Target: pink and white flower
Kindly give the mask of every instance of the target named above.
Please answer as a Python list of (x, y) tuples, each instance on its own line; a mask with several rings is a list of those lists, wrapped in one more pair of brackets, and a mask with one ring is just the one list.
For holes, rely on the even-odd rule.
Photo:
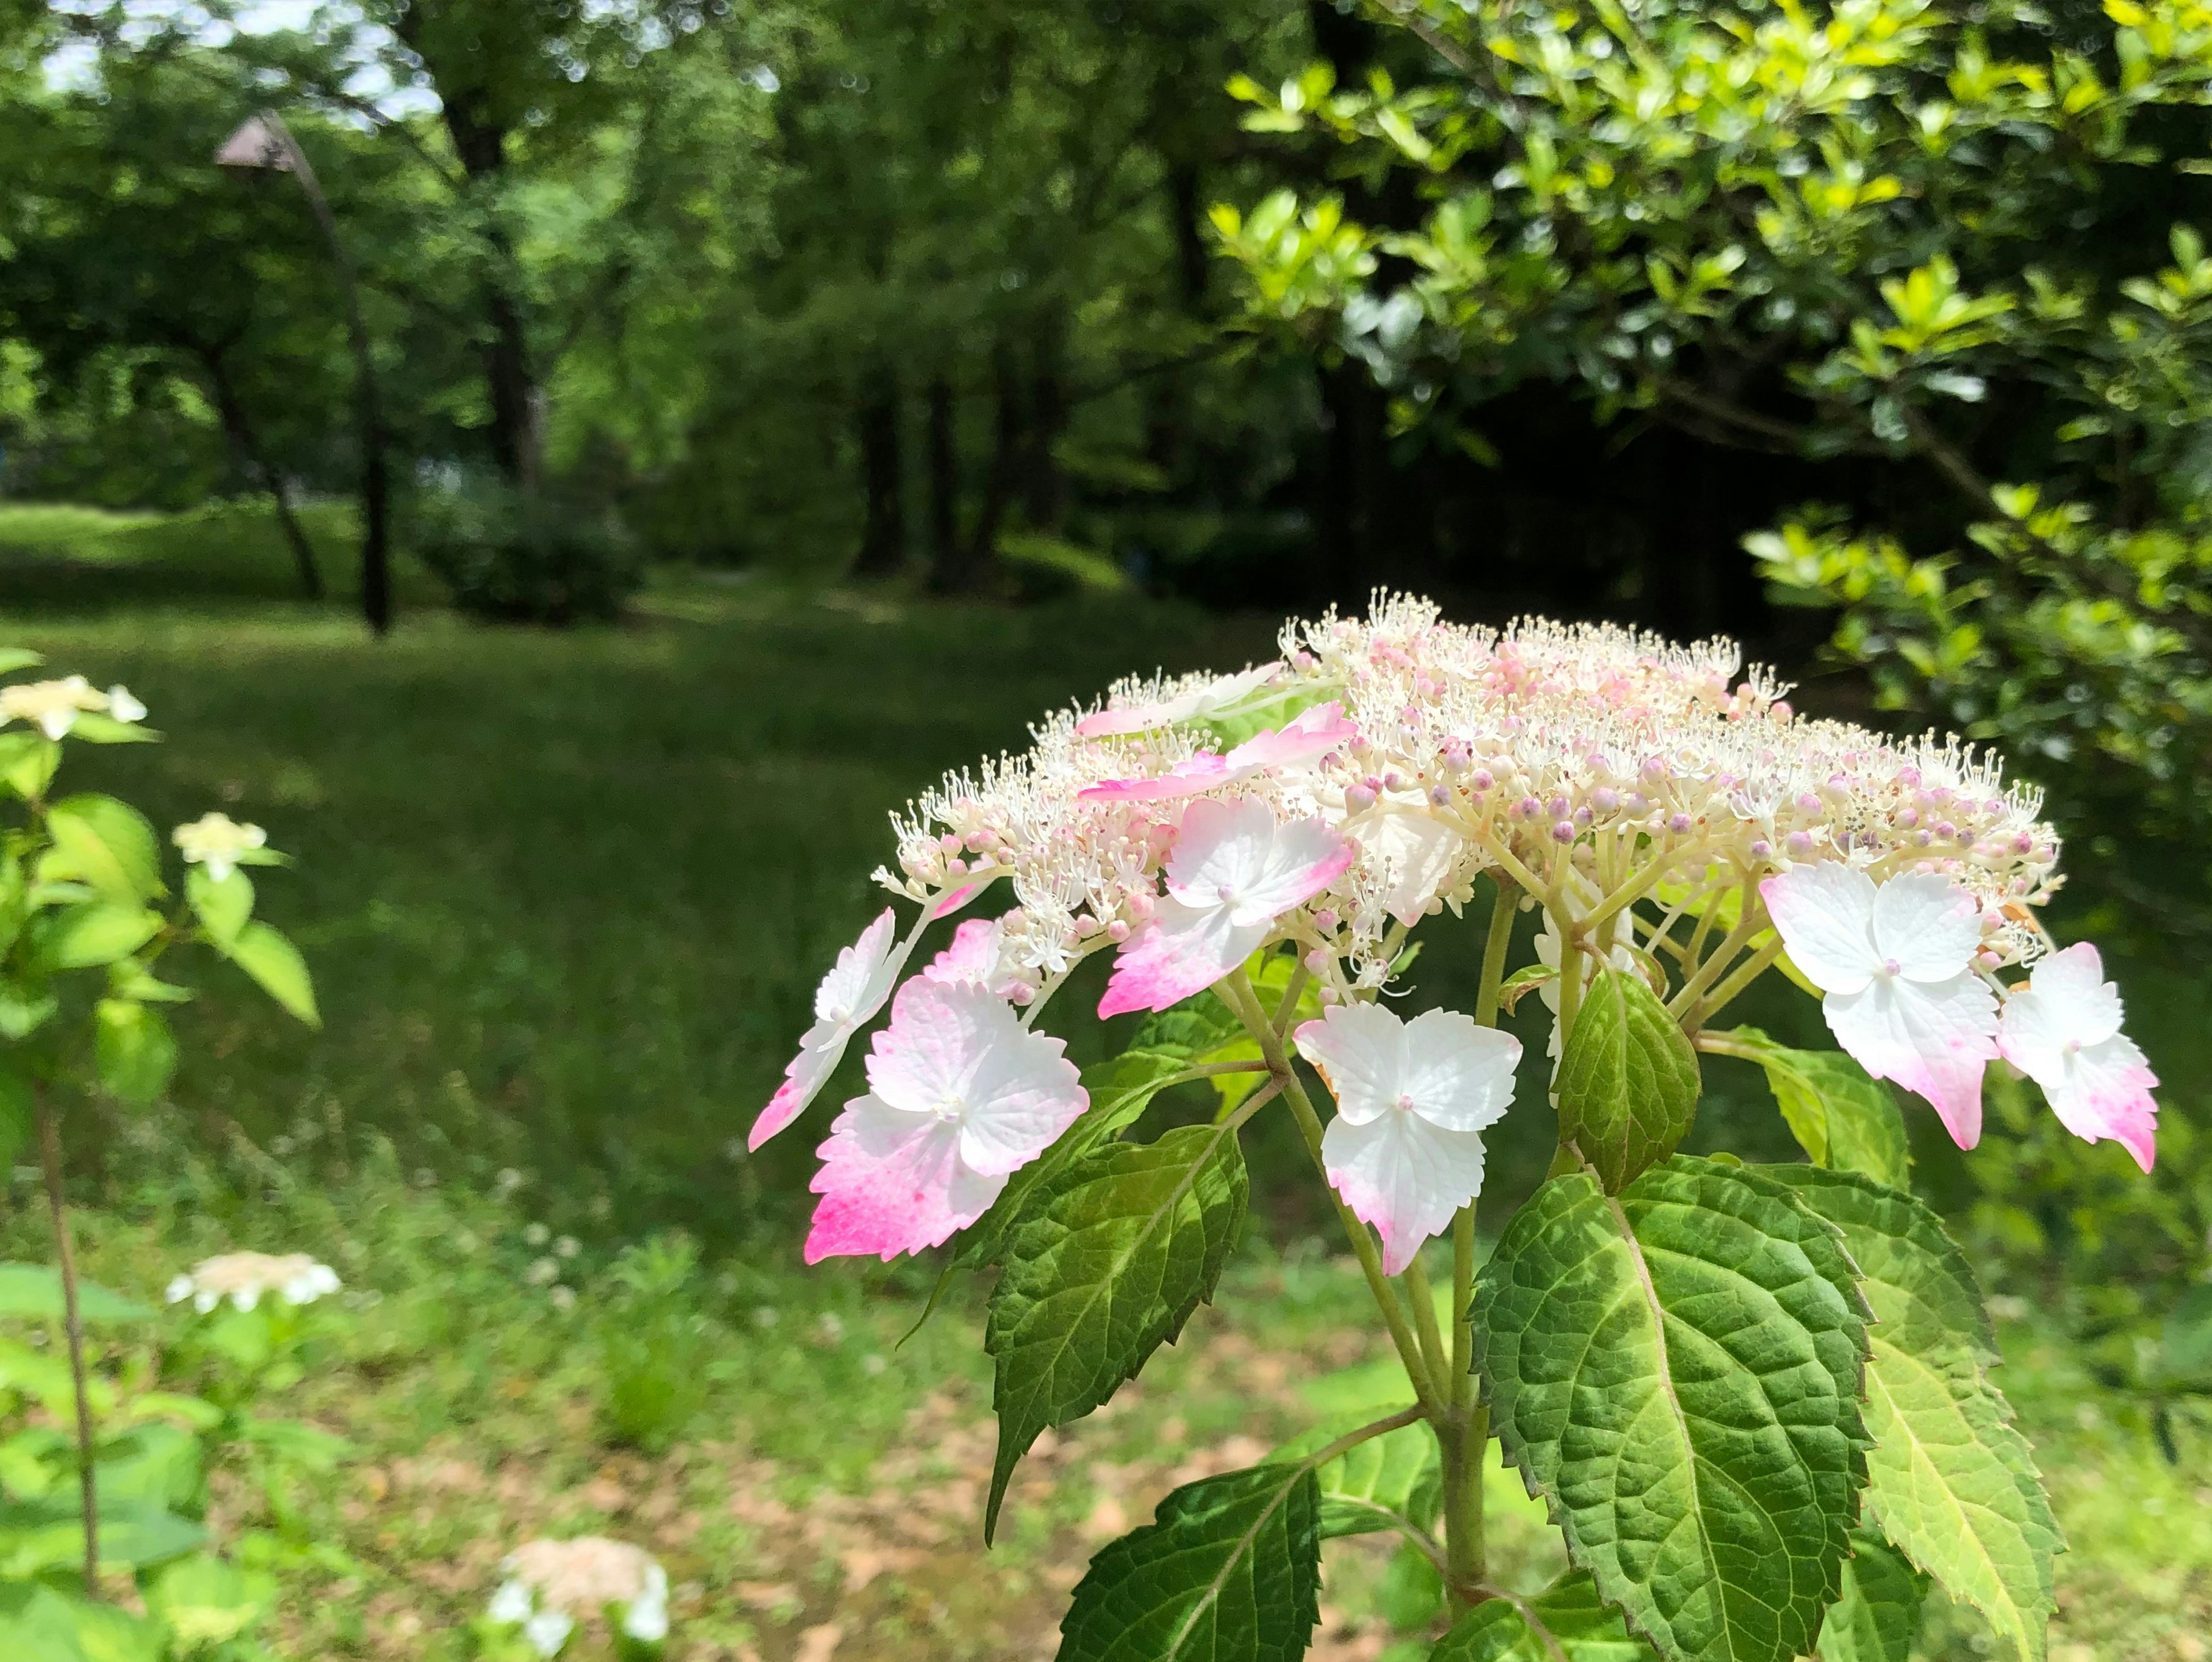
[(2069, 1130), (2092, 1143), (2108, 1137), (2122, 1142), (2146, 1174), (2154, 1166), (2156, 1104), (2150, 1093), (2159, 1082), (2141, 1050), (2121, 1031), (2123, 1004), (2117, 986), (2104, 979), (2100, 953), (2093, 944), (2082, 942), (2037, 961), (2027, 985), (2012, 990), (2005, 1000), (1996, 1038), (2004, 1058), (2040, 1085), (2056, 1115)]
[(1793, 963), (1823, 994), (1823, 1013), (1839, 1045), (1875, 1077), (1893, 1080), (1933, 1103), (1958, 1146), (1970, 1149), (1979, 1141), (1982, 1119), (1981, 1085), (1986, 1065), (1997, 1055), (1996, 997), (1972, 967), (1982, 943), (1980, 907), (1963, 888), (1940, 874), (1912, 871), (1877, 886), (1866, 873), (1837, 861), (1798, 865), (1762, 883), (1761, 893)]
[(1079, 800), (1133, 801), (1175, 799), (1247, 780), (1262, 773), (1310, 766), (1358, 737), (1357, 725), (1344, 718), (1340, 705), (1332, 702), (1312, 707), (1278, 730), (1261, 732), (1224, 755), (1201, 751), (1157, 777), (1108, 780), (1078, 792)]
[(1074, 732), (1080, 737), (1097, 737), (1146, 731), (1182, 722), (1206, 719), (1225, 710), (1273, 681), (1281, 671), (1281, 664), (1273, 662), (1234, 674), (1211, 678), (1179, 695), (1139, 705), (1097, 711), (1075, 723)]
[(888, 998), (904, 956), (893, 955), (895, 913), (887, 907), (850, 946), (841, 949), (834, 966), (819, 984), (813, 1001), (817, 1020), (802, 1037), (799, 1051), (786, 1068), (786, 1077), (752, 1126), (747, 1140), (748, 1149), (756, 1149), (789, 1124), (813, 1100), (837, 1066), (852, 1036), (875, 1016)]
[(1124, 944), (1098, 1012), (1103, 1016), (1140, 1010), (1163, 1010), (1214, 984), (1266, 943), (1279, 918), (1327, 888), (1352, 863), (1357, 850), (1316, 816), (1285, 823), (1262, 799), (1201, 800), (1188, 809), (1166, 864), (1166, 896), (1157, 902), (1152, 919)]
[(1339, 1109), (1322, 1137), (1323, 1163), (1328, 1180), (1356, 1215), (1376, 1228), (1382, 1243), (1385, 1271), (1401, 1273), (1426, 1240), (1448, 1228), (1455, 1214), (1479, 1194), (1484, 1174), (1483, 1130), (1502, 1116), (1511, 1101), (1522, 1046), (1514, 1038), (1456, 1012), (1430, 1010), (1407, 1022), (1377, 1004), (1338, 1006), (1297, 1029), (1298, 1051), (1322, 1072)]
[(939, 1244), (981, 1216), (1003, 1190), (1011, 1174), (1035, 1159), (1079, 1116), (1089, 1102), (1076, 1067), (1064, 1058), (1064, 1041), (1023, 1029), (1010, 1006), (978, 984), (915, 979), (901, 989), (890, 1026), (877, 1035), (867, 1064), (870, 1093), (848, 1101), (820, 1150), (824, 1162), (810, 1186), (821, 1198), (804, 1252), (809, 1264), (828, 1256), (876, 1253), (885, 1259)]

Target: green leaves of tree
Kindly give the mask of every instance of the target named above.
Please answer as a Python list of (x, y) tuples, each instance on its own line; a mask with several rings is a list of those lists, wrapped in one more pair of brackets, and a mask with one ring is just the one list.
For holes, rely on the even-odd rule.
[(1173, 1491), (1160, 1502), (1155, 1522), (1108, 1545), (1094, 1557), (1063, 1622), (1060, 1662), (1297, 1662), (1318, 1619), (1320, 1494), (1312, 1471), (1302, 1463), (1266, 1465), (1200, 1481)]
[(51, 806), (46, 823), (54, 845), (41, 875), (47, 879), (73, 878), (88, 884), (104, 898), (123, 904), (143, 906), (164, 894), (159, 845), (152, 825), (135, 809), (112, 797), (87, 793), (62, 799)]
[(1817, 1166), (1859, 1172), (1895, 1188), (1909, 1183), (1909, 1151), (1902, 1115), (1888, 1089), (1841, 1052), (1799, 1050), (1780, 1046), (1756, 1028), (1741, 1028), (1717, 1037), (1728, 1046), (1728, 1052), (1759, 1063), (1787, 1124), (1808, 1157)]
[(1838, 1227), (1865, 1277), (1864, 1292), (1878, 1319), (1867, 1374), (1867, 1423), (1877, 1443), (1869, 1457), (1868, 1516), (1890, 1541), (1958, 1599), (1982, 1610), (2002, 1643), (2026, 1662), (2041, 1659), (2053, 1603), (2053, 1556), (2063, 1546), (2026, 1441), (2013, 1426), (2010, 1407), (1985, 1375), (1994, 1346), (1972, 1273), (1932, 1213), (1916, 1198), (1851, 1174), (1787, 1166), (1765, 1168), (1822, 1217)]
[(986, 1348), (997, 1362), (994, 1396), (1000, 1434), (984, 1526), (989, 1540), (1014, 1466), (1040, 1431), (1088, 1412), (1138, 1371), (1158, 1344), (1174, 1339), (1197, 1304), (1209, 1297), (1243, 1220), (1249, 1181), (1234, 1125), (1224, 1124), (1174, 1129), (1152, 1144), (1112, 1143), (1079, 1158), (1036, 1197), (1028, 1215), (1008, 1238), (1004, 1273), (993, 1294), (986, 1325)]
[(1619, 1612), (1601, 1601), (1589, 1574), (1576, 1570), (1531, 1598), (1492, 1598), (1467, 1611), (1431, 1653), (1429, 1662), (1651, 1662), (1654, 1653), (1649, 1646), (1627, 1632)]
[(292, 943), (272, 926), (258, 921), (247, 923), (227, 945), (218, 943), (218, 949), (246, 974), (285, 1010), (310, 1027), (320, 1027), (320, 1018), (306, 962)]
[(1877, 1536), (1860, 1531), (1853, 1535), (1853, 1556), (1845, 1562), (1841, 1598), (1827, 1612), (1816, 1653), (1822, 1662), (1910, 1662), (1924, 1597), (1924, 1581), (1898, 1553)]
[[(1441, 1506), (1442, 1465), (1436, 1435), (1426, 1424), (1416, 1423), (1366, 1440), (1320, 1466), (1315, 1473), (1322, 1497), (1321, 1534), (1325, 1539), (1392, 1529), (1425, 1532), (1432, 1528)], [(1371, 1416), (1340, 1416), (1284, 1446), (1273, 1458), (1283, 1461), (1317, 1453)]]
[(1556, 1089), (1563, 1139), (1573, 1144), (1599, 1174), (1607, 1193), (1616, 1193), (1650, 1165), (1671, 1154), (1691, 1126), (1700, 1092), (1700, 1076), (1697, 1052), (1642, 976), (1602, 967), (1587, 992), (1562, 1058)]
[(1838, 1595), (1855, 1491), (1865, 1483), (1867, 1429), (1858, 1402), (1867, 1342), (1866, 1310), (1838, 1235), (1783, 1187), (1745, 1169), (1674, 1156), (1609, 1197), (1585, 1174), (1552, 1179), (1515, 1217), (1478, 1280), (1474, 1306), (1478, 1357), (1505, 1453), (1562, 1522), (1573, 1558), (1666, 1658), (1708, 1662), (1786, 1662), (1811, 1650), (1826, 1607)]

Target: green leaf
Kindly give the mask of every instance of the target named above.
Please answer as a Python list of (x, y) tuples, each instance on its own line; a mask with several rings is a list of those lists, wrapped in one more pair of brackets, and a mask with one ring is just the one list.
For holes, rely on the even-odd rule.
[(1928, 1208), (1913, 1198), (1856, 1174), (1781, 1165), (1764, 1169), (1843, 1232), (1846, 1246), (1865, 1276), (1864, 1291), (1876, 1317), (1867, 1379), (1867, 1424), (1877, 1441), (1869, 1458), (1868, 1517), (1895, 1546), (1957, 1599), (1982, 1610), (2007, 1649), (2031, 1662), (2043, 1657), (2053, 1603), (2053, 1558), (2063, 1546), (2025, 1438), (2012, 1425), (2012, 1410), (1984, 1371), (1996, 1350), (1972, 1272)]
[(74, 877), (89, 884), (107, 899), (124, 904), (142, 906), (166, 893), (161, 878), (160, 848), (153, 826), (137, 810), (112, 796), (88, 793), (66, 798), (52, 804), (46, 822), (63, 869), (49, 869), (46, 876)]
[[(30, 1499), (0, 1498), (0, 1580), (21, 1579), (82, 1563), (85, 1537), (73, 1482), (66, 1495)], [(160, 1563), (197, 1549), (207, 1536), (202, 1526), (163, 1510), (143, 1507), (101, 1509), (98, 1532), (99, 1559), (103, 1569), (127, 1570)]]
[(1627, 1633), (1620, 1613), (1601, 1601), (1589, 1574), (1575, 1570), (1532, 1598), (1498, 1598), (1476, 1605), (1465, 1613), (1431, 1652), (1428, 1662), (1652, 1662), (1655, 1654), (1649, 1645)]
[(1135, 1123), (1160, 1090), (1180, 1081), (1190, 1068), (1188, 1057), (1175, 1050), (1133, 1050), (1085, 1071), (1081, 1082), (1090, 1099), (1086, 1110), (1037, 1161), (1017, 1172), (986, 1214), (965, 1232), (954, 1265), (975, 1270), (1002, 1260), (1008, 1236), (1027, 1215), (1031, 1199), (1052, 1187), (1077, 1162)]
[(1093, 1558), (1062, 1624), (1059, 1662), (1294, 1662), (1304, 1654), (1318, 1617), (1320, 1496), (1312, 1471), (1299, 1465), (1270, 1465), (1200, 1481), (1172, 1491), (1160, 1502), (1154, 1522), (1109, 1544)]
[(28, 649), (15, 647), (0, 647), (0, 676), (10, 675), (22, 669), (34, 667), (44, 662), (42, 655)]
[[(0, 1318), (60, 1322), (64, 1318), (64, 1299), (59, 1271), (52, 1265), (21, 1263), (0, 1263)], [(96, 1325), (146, 1324), (156, 1319), (155, 1310), (92, 1283), (78, 1280), (77, 1293), (80, 1318), (86, 1324)]]
[(1925, 1592), (1925, 1580), (1881, 1538), (1863, 1531), (1853, 1533), (1853, 1556), (1845, 1562), (1842, 1597), (1827, 1611), (1818, 1645), (1820, 1662), (1910, 1662)]
[(178, 1058), (178, 1045), (167, 1019), (158, 1011), (132, 999), (103, 998), (95, 1005), (94, 1059), (102, 1085), (122, 1103), (143, 1108), (159, 1100), (172, 1078)]
[(984, 1526), (990, 1541), (1013, 1468), (1040, 1432), (1088, 1412), (1136, 1374), (1158, 1344), (1175, 1339), (1192, 1311), (1211, 1294), (1243, 1221), (1249, 1182), (1235, 1125), (1225, 1123), (1172, 1130), (1152, 1144), (1112, 1143), (1079, 1160), (1045, 1192), (1008, 1239), (1004, 1274), (991, 1295), (984, 1344), (996, 1362), (994, 1401), (1000, 1433)]
[(2189, 1385), (2212, 1382), (2212, 1284), (2198, 1284), (2182, 1297), (2166, 1316), (2162, 1325), (2158, 1369), (2162, 1380), (2168, 1384)]
[(27, 801), (40, 797), (52, 779), (61, 759), (61, 746), (38, 731), (22, 731), (0, 733), (0, 783)]
[(321, 1025), (312, 983), (305, 961), (291, 941), (265, 922), (248, 923), (230, 943), (218, 943), (218, 949), (241, 968), (283, 1009), (312, 1028)]
[(0, 1172), (11, 1168), (18, 1151), (27, 1144), (34, 1127), (35, 1105), (32, 1080), (14, 1058), (0, 1051)]
[(1910, 1156), (1903, 1117), (1890, 1090), (1840, 1052), (1804, 1051), (1779, 1046), (1756, 1028), (1740, 1028), (1725, 1035), (1761, 1065), (1786, 1123), (1814, 1165), (1858, 1172), (1897, 1188), (1909, 1183)]
[(1856, 1491), (1866, 1480), (1866, 1430), (1858, 1402), (1867, 1343), (1865, 1310), (1838, 1234), (1778, 1186), (1747, 1170), (1677, 1155), (1609, 1197), (1584, 1173), (1548, 1180), (1514, 1218), (1479, 1277), (1474, 1309), (1478, 1357), (1504, 1451), (1565, 1528), (1571, 1557), (1665, 1657), (1705, 1662), (1785, 1662), (1810, 1650), (1824, 1610), (1838, 1595)]
[(189, 868), (185, 882), (187, 901), (210, 937), (223, 947), (235, 942), (251, 916), (256, 897), (252, 882), (242, 870), (234, 870), (220, 883), (210, 876), (203, 865)]
[(58, 1010), (58, 999), (52, 994), (34, 994), (21, 989), (0, 986), (0, 1038), (19, 1041), (44, 1024)]
[(160, 931), (163, 921), (159, 913), (136, 904), (123, 904), (104, 900), (94, 900), (68, 907), (52, 919), (42, 943), (40, 958), (46, 967), (58, 971), (113, 963), (137, 951)]
[(111, 1604), (98, 1603), (35, 1582), (0, 1583), (0, 1654), (11, 1662), (161, 1662), (163, 1649), (155, 1626)]
[[(1325, 1539), (1392, 1529), (1426, 1532), (1433, 1528), (1441, 1505), (1442, 1465), (1437, 1440), (1426, 1423), (1416, 1423), (1361, 1442), (1315, 1471), (1322, 1495), (1321, 1532)], [(1278, 1462), (1302, 1459), (1379, 1416), (1364, 1410), (1358, 1413), (1337, 1416), (1281, 1447), (1271, 1459)]]
[(78, 713), (70, 730), (70, 737), (85, 742), (98, 744), (158, 743), (161, 735), (138, 724), (123, 722), (99, 712), (83, 711)]
[(1607, 1193), (1618, 1193), (1638, 1174), (1674, 1151), (1692, 1124), (1701, 1086), (1697, 1052), (1641, 976), (1602, 967), (1586, 993), (1563, 1056), (1556, 1087), (1562, 1138), (1572, 1143), (1599, 1174)]
[(208, 1554), (195, 1554), (168, 1565), (150, 1580), (145, 1590), (146, 1605), (180, 1649), (190, 1651), (228, 1643), (258, 1622), (274, 1605), (277, 1592), (275, 1580), (263, 1572), (246, 1571)]

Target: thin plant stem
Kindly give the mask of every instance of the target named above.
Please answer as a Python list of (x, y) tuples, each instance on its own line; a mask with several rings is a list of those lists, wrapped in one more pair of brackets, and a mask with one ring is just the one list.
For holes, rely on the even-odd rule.
[(1483, 1483), (1490, 1425), (1488, 1407), (1475, 1404), (1463, 1416), (1455, 1416), (1449, 1436), (1439, 1428), (1439, 1446), (1443, 1465), (1443, 1517), (1446, 1546), (1445, 1578), (1455, 1615), (1481, 1597), (1476, 1590), (1486, 1576)]
[(1668, 1004), (1668, 1013), (1679, 1017), (1698, 1002), (1710, 986), (1727, 969), (1731, 961), (1759, 934), (1769, 926), (1763, 907), (1747, 907), (1738, 924), (1688, 979)]
[[(1434, 1378), (1444, 1378), (1450, 1362), (1436, 1313), (1434, 1293), (1417, 1253), (1408, 1262), (1401, 1277), (1408, 1301), (1412, 1305), (1416, 1329), (1421, 1342), (1424, 1356)], [(1452, 1394), (1449, 1387), (1438, 1394), (1448, 1403)]]
[(1496, 1027), (1500, 994), (1518, 901), (1518, 890), (1503, 878), (1497, 878), (1497, 894), (1486, 935), (1480, 986), (1474, 1018), (1479, 1026)]
[(1778, 937), (1755, 953), (1685, 1014), (1684, 1025), (1692, 1034), (1750, 986), (1783, 955), (1784, 943)]
[(1437, 1411), (1442, 1400), (1431, 1378), (1417, 1338), (1383, 1270), (1372, 1234), (1327, 1181), (1322, 1148), (1323, 1126), (1308, 1094), (1292, 1070), (1281, 1043), (1261, 1009), (1255, 992), (1241, 966), (1220, 984), (1231, 1005), (1261, 1046), (1271, 1070), (1284, 1084), (1284, 1094), (1334, 1210), (1362, 1270), (1425, 1413)]
[(74, 1258), (64, 1196), (58, 1123), (51, 1107), (41, 1100), (38, 1107), (40, 1147), (64, 1299), (65, 1333), (73, 1386), (80, 1471), (80, 1500), (84, 1533), (83, 1580), (88, 1598), (100, 1598), (97, 1503), (93, 1433)]
[(1273, 1029), (1279, 1040), (1286, 1032), (1297, 1009), (1298, 1002), (1311, 974), (1302, 955), (1297, 961), (1272, 1023)]

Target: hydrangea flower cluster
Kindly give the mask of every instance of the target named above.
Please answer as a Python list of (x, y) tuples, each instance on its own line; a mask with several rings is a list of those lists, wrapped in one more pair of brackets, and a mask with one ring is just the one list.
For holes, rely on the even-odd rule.
[(669, 1634), (668, 1581), (664, 1568), (649, 1554), (633, 1544), (600, 1537), (582, 1537), (565, 1540), (543, 1539), (526, 1543), (501, 1562), (505, 1578), (490, 1599), (485, 1618), (496, 1626), (516, 1629), (540, 1656), (550, 1659), (563, 1650), (578, 1622), (605, 1611), (617, 1613), (622, 1634), (641, 1645), (658, 1646)]
[[(919, 1251), (969, 1224), (1085, 1111), (1086, 1094), (1036, 1016), (1082, 960), (1114, 955), (1100, 1012), (1159, 1011), (1234, 981), (1254, 955), (1290, 943), (1326, 1012), (1293, 1036), (1337, 1098), (1324, 1151), (1329, 1180), (1401, 1266), (1480, 1189), (1482, 1129), (1506, 1110), (1518, 1048), (1501, 1034), (1441, 1011), (1403, 1023), (1382, 1004), (1414, 925), (1466, 902), (1483, 874), (1545, 914), (1538, 975), (1563, 1027), (1600, 966), (1643, 974), (1690, 1035), (1771, 967), (1817, 992), (1838, 1042), (1871, 1074), (1927, 1098), (1962, 1148), (1978, 1140), (1984, 1071), (2000, 1057), (2039, 1083), (2063, 1123), (2086, 1139), (2118, 1138), (2147, 1170), (2153, 1158), (2155, 1078), (2120, 1028), (2120, 1000), (2088, 944), (2056, 950), (2037, 914), (2058, 883), (2059, 844), (2032, 789), (2004, 783), (1999, 762), (1946, 737), (1904, 740), (1792, 711), (1781, 686), (1720, 640), (1683, 647), (1631, 629), (1527, 621), (1502, 632), (1447, 623), (1428, 601), (1382, 595), (1366, 616), (1289, 623), (1277, 659), (1237, 672), (1121, 682), (1102, 704), (1046, 717), (1028, 750), (952, 776), (895, 818), (897, 864), (878, 878), (920, 910), (902, 932), (889, 908), (842, 954), (817, 994), (815, 1022), (750, 1139), (754, 1147), (793, 1121), (828, 1080), (848, 1042), (890, 1004), (867, 1063), (869, 1093), (848, 1103), (824, 1143), (809, 1256)], [(969, 906), (1004, 879), (1012, 902), (997, 919), (963, 922), (947, 949), (900, 985), (927, 925)]]
[(306, 1305), (341, 1290), (340, 1278), (331, 1267), (301, 1253), (276, 1255), (248, 1251), (212, 1256), (172, 1279), (166, 1290), (167, 1301), (174, 1304), (189, 1299), (199, 1313), (209, 1313), (227, 1299), (240, 1311), (252, 1311), (264, 1298), (275, 1295), (294, 1307)]

